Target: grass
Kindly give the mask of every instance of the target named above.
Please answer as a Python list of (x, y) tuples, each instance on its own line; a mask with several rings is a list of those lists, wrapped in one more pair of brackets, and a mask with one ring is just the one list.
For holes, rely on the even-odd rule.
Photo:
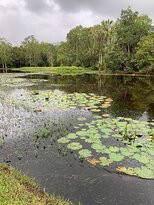
[(12, 69), (15, 70), (24, 72), (39, 73), (53, 74), (68, 75), (78, 75), (86, 73), (95, 73), (95, 71), (93, 71), (93, 70), (80, 67), (72, 66), (62, 66), (60, 67), (24, 67), (20, 68), (16, 69), (18, 68)]
[(59, 197), (53, 196), (55, 195), (49, 195), (42, 190), (41, 189), (37, 184), (27, 177), (23, 175), (18, 171), (13, 168), (12, 167), (5, 164), (0, 164), (0, 205), (72, 205), (72, 203), (68, 201), (65, 201)]
[(148, 74), (140, 72), (134, 72), (130, 73), (126, 72), (116, 72), (118, 73), (106, 72), (102, 71), (94, 70), (90, 68), (86, 68), (74, 66), (61, 66), (59, 67), (26, 67), (16, 68), (12, 69), (15, 71), (19, 71), (27, 73), (34, 73), (47, 74), (51, 74), (68, 75), (74, 75), (91, 74), (96, 74), (114, 76), (131, 76), (135, 77), (146, 76), (150, 76), (153, 74)]

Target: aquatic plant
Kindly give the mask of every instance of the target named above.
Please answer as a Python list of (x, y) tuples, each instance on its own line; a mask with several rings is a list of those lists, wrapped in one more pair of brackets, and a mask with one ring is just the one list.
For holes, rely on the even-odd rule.
[(83, 147), (82, 146), (80, 143), (76, 142), (73, 142), (67, 145), (68, 150), (69, 149), (74, 150), (79, 150)]
[[(80, 149), (82, 145), (83, 149), (79, 151), (79, 157), (87, 158), (87, 162), (91, 163), (91, 160), (95, 159), (97, 161), (97, 165), (109, 167), (111, 165), (115, 167), (118, 172), (122, 172), (126, 174), (134, 175), (143, 178), (154, 178), (154, 166), (150, 166), (153, 164), (154, 146), (151, 141), (147, 140), (152, 129), (151, 124), (146, 122), (141, 122), (136, 120), (125, 118), (119, 117), (115, 119), (110, 118), (106, 115), (101, 119), (96, 117), (90, 122), (85, 124), (87, 128), (84, 128), (84, 131), (80, 130), (75, 133), (75, 142), (70, 146), (71, 138), (67, 148), (72, 150), (72, 147), (75, 147), (74, 151)], [(109, 145), (111, 140), (116, 143), (118, 139), (119, 145), (111, 146)], [(119, 163), (129, 166), (124, 168), (119, 168)], [(90, 144), (91, 144), (91, 148), (87, 149), (86, 147)], [(136, 166), (134, 161), (136, 161), (140, 166)], [(136, 133), (141, 133), (139, 138)], [(135, 165), (135, 168), (131, 167), (133, 163)], [(128, 137), (125, 136), (127, 132)], [(129, 136), (131, 136), (131, 140), (130, 140)], [(147, 175), (145, 174), (147, 170)]]

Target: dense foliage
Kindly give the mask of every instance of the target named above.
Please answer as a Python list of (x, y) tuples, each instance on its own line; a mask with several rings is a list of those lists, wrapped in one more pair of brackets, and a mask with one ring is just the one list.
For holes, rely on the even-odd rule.
[(8, 42), (4, 38), (0, 39), (0, 67), (4, 68), (11, 67), (19, 67), (28, 66), (32, 67), (39, 66), (45, 67), (46, 66), (74, 66), (89, 67), (106, 72), (113, 72), (122, 71), (130, 72), (137, 71), (152, 72), (154, 69), (154, 37), (152, 21), (147, 15), (141, 15), (137, 12), (132, 11), (130, 7), (126, 10), (122, 10), (120, 18), (115, 22), (108, 20), (103, 21), (98, 25), (86, 28), (80, 25), (68, 32), (66, 42), (62, 42), (57, 45), (54, 45), (50, 43), (40, 42), (32, 35), (25, 38), (20, 46), (13, 46)]

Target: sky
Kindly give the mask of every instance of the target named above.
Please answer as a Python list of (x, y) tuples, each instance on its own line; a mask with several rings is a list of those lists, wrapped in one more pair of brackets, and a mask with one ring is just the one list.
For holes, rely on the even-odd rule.
[(55, 43), (62, 41), (65, 41), (68, 31), (78, 25), (81, 25), (89, 27), (95, 24), (99, 24), (102, 20), (108, 19), (112, 19), (114, 20), (120, 16), (121, 9), (125, 9), (129, 6), (131, 6), (133, 10), (137, 10), (142, 14), (147, 14), (154, 21), (154, 0), (0, 0), (0, 37), (4, 37), (13, 44), (18, 44), (24, 40), (24, 38), (30, 35), (35, 35), (39, 41), (43, 41)]

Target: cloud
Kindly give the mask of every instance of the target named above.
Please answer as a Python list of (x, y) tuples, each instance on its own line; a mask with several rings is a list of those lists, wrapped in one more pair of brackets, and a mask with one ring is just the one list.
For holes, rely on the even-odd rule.
[(33, 11), (37, 13), (44, 11), (48, 9), (48, 6), (46, 0), (27, 0), (25, 1), (27, 9), (31, 11)]
[(87, 10), (89, 10), (95, 14), (96, 15), (102, 15), (102, 16), (106, 15), (111, 16), (114, 18), (120, 15), (120, 13), (121, 9), (125, 9), (129, 6), (131, 6), (133, 9), (141, 11), (141, 12), (146, 14), (146, 13), (150, 15), (154, 18), (153, 10), (154, 6), (154, 1), (152, 0), (55, 0), (55, 1), (60, 7), (63, 11), (71, 13), (76, 12)]
[(58, 4), (57, 6), (56, 1), (52, 0), (25, 0), (25, 5), (28, 10), (33, 12), (37, 14), (44, 13), (42, 12), (47, 12), (51, 13), (51, 12), (59, 9)]
[(142, 13), (147, 14), (154, 20), (154, 15), (153, 11), (154, 5), (154, 0), (0, 0), (0, 37), (5, 37), (11, 42), (16, 44), (21, 42), (26, 36), (34, 34), (40, 41), (58, 42), (64, 40), (65, 40), (67, 32), (72, 28), (78, 25), (89, 26), (99, 23), (104, 19), (109, 19), (107, 18), (115, 19), (120, 16), (121, 9), (126, 9), (130, 5), (134, 10), (138, 10)]
[(60, 7), (63, 10), (71, 13), (80, 11), (89, 10), (96, 14), (103, 15), (101, 16), (105, 15), (103, 14), (113, 16), (119, 14), (119, 12), (123, 7), (125, 4), (125, 2), (120, 0), (86, 0), (82, 1), (84, 0), (56, 0), (56, 2)]

